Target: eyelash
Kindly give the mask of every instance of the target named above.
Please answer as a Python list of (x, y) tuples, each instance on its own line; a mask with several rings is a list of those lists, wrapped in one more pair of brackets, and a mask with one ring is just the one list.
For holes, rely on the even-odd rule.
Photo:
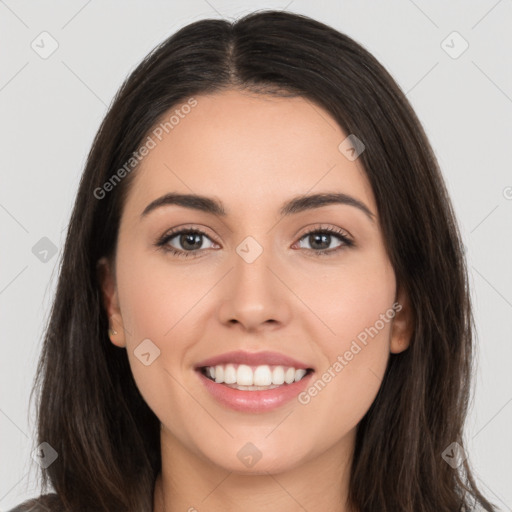
[[(352, 247), (355, 245), (353, 241), (346, 236), (343, 231), (337, 228), (321, 228), (315, 227), (305, 233), (300, 237), (299, 242), (311, 234), (325, 234), (334, 235), (343, 243), (339, 247), (332, 249), (325, 249), (321, 250), (305, 249), (317, 256), (330, 256), (345, 248)], [(187, 228), (176, 231), (171, 231), (160, 238), (154, 243), (158, 248), (175, 256), (182, 257), (187, 257), (194, 256), (200, 249), (189, 251), (182, 251), (168, 245), (169, 241), (178, 236), (184, 234), (198, 234), (210, 238), (206, 232), (196, 228)]]

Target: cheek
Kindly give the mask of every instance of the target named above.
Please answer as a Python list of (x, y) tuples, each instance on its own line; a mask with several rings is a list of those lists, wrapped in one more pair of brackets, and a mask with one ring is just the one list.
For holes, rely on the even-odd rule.
[[(350, 431), (355, 428), (367, 412), (376, 397), (382, 382), (389, 358), (389, 340), (392, 319), (386, 321), (374, 320), (371, 314), (372, 324), (366, 322), (359, 318), (351, 323), (350, 330), (357, 334), (350, 336), (343, 331), (343, 339), (339, 336), (337, 341), (323, 346), (327, 361), (319, 368), (310, 385), (299, 397), (299, 402), (307, 412), (302, 415), (302, 425), (305, 430), (309, 429), (327, 442), (341, 433)], [(344, 326), (340, 324), (340, 331)], [(379, 314), (376, 309), (377, 319)]]
[(206, 275), (197, 267), (197, 272), (178, 265), (170, 266), (164, 255), (157, 253), (146, 254), (142, 251), (128, 254), (119, 251), (118, 259), (118, 287), (121, 300), (122, 314), (130, 333), (130, 344), (136, 343), (145, 338), (153, 338), (163, 340), (169, 339), (180, 326), (183, 320), (188, 321), (194, 313), (194, 307), (201, 299), (212, 285), (212, 275)]
[(322, 321), (324, 333), (323, 337), (330, 346), (342, 347), (379, 321), (378, 330), (385, 330), (379, 319), (392, 306), (395, 296), (395, 276), (391, 264), (377, 249), (372, 255), (367, 251), (364, 255), (355, 253), (340, 265), (331, 267), (327, 270), (311, 271), (302, 275), (302, 282), (295, 282), (295, 289), (300, 290), (301, 297), (318, 319)]
[[(309, 412), (303, 416), (305, 426), (314, 430), (319, 425), (328, 425), (333, 436), (337, 430), (347, 432), (356, 426), (369, 409), (379, 390), (389, 359), (390, 337), (394, 315), (395, 277), (391, 265), (384, 259), (376, 258), (370, 262), (366, 260), (363, 264), (336, 268), (331, 275), (318, 278), (317, 286), (305, 299), (315, 309), (325, 325), (320, 325), (323, 335), (316, 338), (323, 354), (322, 364), (311, 384), (298, 400)], [(319, 293), (318, 284), (324, 292)]]
[[(120, 248), (118, 252), (117, 267), (118, 288), (122, 315), (126, 333), (126, 348), (132, 373), (138, 388), (146, 402), (159, 418), (165, 417), (170, 408), (169, 403), (177, 404), (190, 399), (178, 382), (181, 378), (182, 367), (187, 351), (196, 338), (195, 329), (199, 329), (199, 323), (194, 321), (201, 306), (200, 301), (216, 281), (211, 274), (203, 275), (199, 270), (191, 276), (190, 270), (185, 271), (179, 266), (171, 267), (162, 256), (133, 252), (129, 254)], [(151, 361), (154, 353), (159, 355), (149, 365), (145, 365), (140, 359), (142, 343), (147, 343), (148, 338), (153, 345), (147, 345)]]

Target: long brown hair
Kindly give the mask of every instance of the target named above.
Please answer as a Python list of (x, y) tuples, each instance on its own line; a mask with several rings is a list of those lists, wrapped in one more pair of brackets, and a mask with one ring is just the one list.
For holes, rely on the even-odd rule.
[(306, 16), (278, 11), (257, 11), (234, 22), (206, 19), (187, 25), (154, 49), (138, 66), (120, 88), (94, 140), (79, 187), (67, 235), (56, 294), (49, 319), (34, 387), (39, 393), (37, 422), (39, 443), (48, 442), (58, 454), (58, 459), (42, 472), (43, 491), (51, 483), (64, 507), (70, 510), (151, 511), (155, 479), (160, 470), (159, 421), (142, 398), (132, 376), (126, 353), (113, 346), (108, 337), (108, 320), (103, 305), (96, 265), (101, 256), (114, 257), (121, 213), (136, 167), (106, 192), (104, 185), (128, 162), (155, 125), (168, 110), (196, 95), (232, 88), (277, 95), (302, 96), (329, 112), (347, 134), (355, 134), (367, 147), (359, 157), (374, 192), (386, 247), (399, 284), (406, 291), (414, 313), (414, 331), (409, 348), (400, 354), (392, 354), (377, 398), (359, 424), (350, 481), (349, 505), (360, 512), (454, 512), (469, 510), (478, 503), (487, 512), (496, 510), (477, 489), (467, 459), (454, 467), (441, 455), (453, 444), (458, 451), (465, 449), (462, 436), (470, 395), (473, 358), (473, 321), (461, 238), (439, 167), (423, 130), (407, 99), (390, 75), (368, 51), (344, 34)]

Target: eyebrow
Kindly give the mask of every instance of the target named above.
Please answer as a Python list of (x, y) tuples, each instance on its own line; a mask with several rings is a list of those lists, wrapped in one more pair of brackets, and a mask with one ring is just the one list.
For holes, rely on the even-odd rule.
[[(319, 193), (317, 194), (298, 196), (284, 203), (280, 209), (280, 213), (281, 217), (287, 216), (308, 210), (314, 209), (333, 204), (339, 204), (351, 206), (361, 210), (373, 223), (375, 216), (365, 204), (359, 200), (349, 195), (342, 193)], [(176, 205), (216, 215), (225, 218), (227, 214), (221, 202), (215, 199), (209, 197), (193, 194), (168, 193), (149, 203), (141, 214), (141, 219), (158, 208), (169, 205)]]

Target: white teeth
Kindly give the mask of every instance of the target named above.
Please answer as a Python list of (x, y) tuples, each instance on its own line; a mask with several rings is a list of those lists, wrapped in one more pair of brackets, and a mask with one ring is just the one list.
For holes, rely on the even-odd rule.
[(285, 375), (284, 368), (281, 366), (277, 366), (273, 369), (272, 376), (272, 383), (278, 385), (282, 385), (285, 381)]
[[(231, 364), (213, 366), (205, 368), (205, 374), (217, 383), (223, 383), (239, 389), (272, 389), (274, 387), (299, 381), (306, 375), (307, 370), (302, 368), (298, 369), (291, 367), (261, 365), (254, 367), (242, 364), (239, 365)], [(242, 385), (242, 388), (237, 387)]]
[(253, 380), (254, 380), (252, 384), (256, 386), (268, 386), (272, 384), (272, 373), (269, 366), (265, 365), (261, 366), (258, 366), (254, 372), (253, 376)]
[(284, 376), (284, 380), (286, 383), (287, 384), (291, 384), (295, 379), (295, 368), (288, 368)]
[(215, 368), (215, 382), (220, 383), (224, 382), (224, 369), (222, 365), (217, 365)]
[(239, 365), (237, 371), (237, 385), (244, 385), (251, 386), (254, 384), (253, 379), (253, 371), (249, 366), (245, 365)]
[(240, 390), (247, 391), (248, 391), (268, 390), (272, 389), (280, 387), (281, 386), (276, 385), (266, 386), (240, 386), (236, 384), (228, 384), (227, 387), (229, 387)]
[(297, 369), (295, 372), (295, 382), (299, 381), (303, 378), (306, 373), (306, 370), (304, 369)]
[(285, 374), (285, 382), (288, 384), (290, 384), (294, 382), (295, 376), (295, 369), (291, 367), (289, 368), (288, 368)]
[(229, 364), (225, 366), (224, 373), (224, 383), (229, 384), (233, 384), (237, 382), (237, 372), (233, 364)]

